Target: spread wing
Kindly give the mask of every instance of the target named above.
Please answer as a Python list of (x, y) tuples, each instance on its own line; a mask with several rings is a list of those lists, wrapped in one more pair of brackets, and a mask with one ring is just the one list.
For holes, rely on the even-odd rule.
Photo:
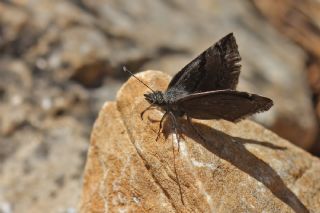
[(177, 104), (180, 110), (186, 113), (190, 117), (198, 119), (223, 119), (235, 122), (253, 114), (269, 110), (273, 106), (273, 101), (268, 98), (254, 94), (232, 90), (219, 90), (215, 91), (191, 94), (185, 97), (177, 100)]
[(238, 47), (235, 39), (232, 32), (224, 37), (193, 60), (174, 76), (169, 85), (167, 90), (169, 93), (173, 90), (184, 91), (185, 94), (190, 94), (196, 92), (202, 92), (216, 90), (231, 89), (235, 89), (238, 82), (240, 71), (241, 65), (237, 63), (241, 60), (238, 50)]

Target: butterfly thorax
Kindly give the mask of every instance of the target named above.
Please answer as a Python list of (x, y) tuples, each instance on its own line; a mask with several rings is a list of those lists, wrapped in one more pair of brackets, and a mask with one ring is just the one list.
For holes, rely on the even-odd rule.
[(144, 94), (145, 98), (150, 104), (155, 105), (159, 107), (163, 110), (165, 111), (169, 111), (178, 116), (182, 116), (184, 113), (179, 110), (174, 103), (175, 101), (175, 99), (169, 94), (171, 93), (164, 93), (160, 91), (155, 91), (155, 92)]

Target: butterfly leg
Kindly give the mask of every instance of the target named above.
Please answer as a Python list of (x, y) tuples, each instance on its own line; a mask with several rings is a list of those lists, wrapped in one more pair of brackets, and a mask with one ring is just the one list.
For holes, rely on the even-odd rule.
[(151, 108), (155, 106), (153, 105), (148, 106), (145, 110), (143, 110), (140, 114), (141, 120), (143, 120), (143, 116), (145, 112), (149, 110)]
[(192, 124), (192, 122), (191, 118), (187, 115), (187, 120), (190, 125), (191, 126), (193, 130), (197, 135), (204, 143), (208, 145), (208, 143), (206, 139), (202, 136), (200, 131)]
[[(174, 166), (174, 170), (178, 186), (179, 187), (180, 197), (182, 204), (185, 205), (183, 197), (182, 189), (179, 177), (177, 172), (176, 165), (175, 147), (174, 140), (174, 136), (172, 133), (172, 148), (173, 156)], [(178, 153), (179, 151), (179, 136), (177, 130), (177, 122), (175, 117), (173, 113), (171, 112), (169, 112), (171, 118), (174, 126), (175, 132), (176, 138), (177, 136), (178, 144)]]
[(172, 120), (173, 125), (175, 134), (176, 134), (178, 146), (178, 153), (180, 150), (180, 136), (179, 132), (182, 132), (178, 130), (181, 130), (178, 128), (178, 124), (175, 116), (172, 112), (169, 112), (171, 120)]
[(167, 110), (164, 115), (162, 117), (160, 121), (159, 128), (157, 136), (156, 141), (159, 139), (161, 130), (162, 128), (162, 124), (164, 120), (168, 113)]

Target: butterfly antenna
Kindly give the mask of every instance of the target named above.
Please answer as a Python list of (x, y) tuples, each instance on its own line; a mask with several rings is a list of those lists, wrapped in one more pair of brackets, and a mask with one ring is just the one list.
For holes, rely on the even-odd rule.
[(129, 70), (124, 66), (123, 65), (123, 69), (126, 73), (127, 72), (132, 76), (137, 79), (137, 80), (148, 88), (153, 92), (156, 92), (152, 89), (146, 84), (137, 77)]

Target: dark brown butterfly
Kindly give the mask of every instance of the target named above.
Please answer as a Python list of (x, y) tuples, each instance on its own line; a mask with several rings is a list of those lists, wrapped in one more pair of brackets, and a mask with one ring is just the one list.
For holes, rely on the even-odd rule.
[[(241, 66), (239, 63), (241, 59), (238, 51), (238, 47), (232, 33), (230, 33), (202, 53), (187, 65), (173, 77), (165, 92), (153, 90), (143, 82), (137, 78), (140, 82), (149, 88), (153, 92), (144, 94), (145, 98), (151, 105), (141, 113), (141, 119), (146, 111), (152, 107), (158, 107), (165, 112), (161, 119), (158, 133), (156, 141), (161, 133), (163, 119), (169, 115), (172, 121), (173, 125), (178, 141), (178, 150), (179, 148), (179, 126), (177, 121), (177, 117), (181, 117), (185, 115), (190, 124), (200, 138), (207, 144), (206, 140), (196, 128), (192, 125), (191, 118), (210, 120), (211, 119), (223, 119), (234, 122), (238, 121), (255, 113), (266, 111), (272, 107), (273, 103), (271, 99), (254, 94), (236, 91)], [(182, 204), (184, 204), (180, 182), (174, 162), (174, 168), (180, 192)], [(133, 74), (124, 67), (124, 70), (128, 72), (136, 78)]]
[[(141, 113), (141, 119), (145, 111), (155, 106), (161, 108), (165, 113), (161, 120), (157, 139), (158, 139), (164, 118), (169, 115), (173, 123), (176, 134), (179, 129), (176, 117), (185, 116), (200, 137), (205, 140), (193, 126), (191, 122), (191, 118), (208, 120), (213, 119), (224, 119), (229, 121), (236, 122), (250, 115), (268, 110), (272, 107), (273, 103), (271, 99), (261, 96), (235, 90), (239, 79), (241, 65), (239, 63), (241, 59), (238, 50), (235, 38), (231, 32), (202, 53), (188, 64), (172, 78), (165, 92), (159, 91), (155, 91), (138, 79), (153, 92), (144, 94), (145, 98), (151, 105)], [(124, 67), (124, 70), (133, 74)]]

